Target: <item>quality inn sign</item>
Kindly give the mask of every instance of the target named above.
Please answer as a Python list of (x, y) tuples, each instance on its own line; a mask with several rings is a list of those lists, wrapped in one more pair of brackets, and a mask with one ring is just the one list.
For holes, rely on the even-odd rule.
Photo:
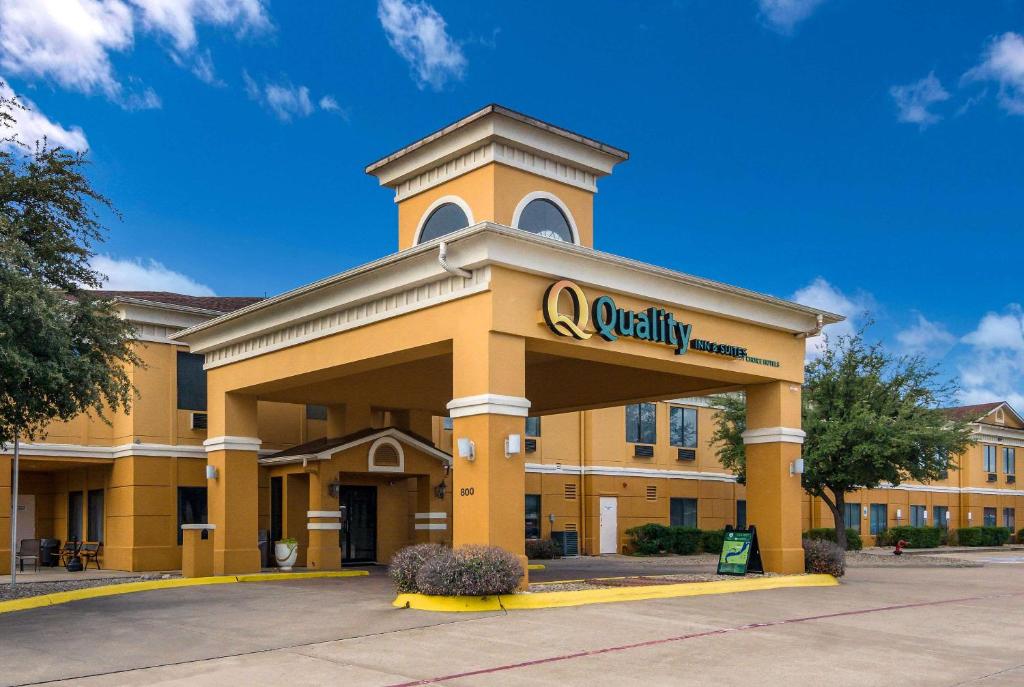
[[(693, 325), (678, 321), (674, 314), (654, 306), (638, 312), (617, 307), (612, 296), (602, 295), (590, 305), (581, 287), (569, 280), (560, 280), (550, 285), (544, 294), (543, 313), (546, 324), (556, 334), (582, 340), (590, 339), (595, 333), (606, 341), (615, 342), (621, 337), (625, 337), (673, 346), (676, 355), (685, 355), (689, 349), (776, 367), (778, 362), (749, 356), (746, 347), (692, 338)], [(563, 293), (567, 294), (572, 307), (568, 314), (560, 310), (560, 298)], [(586, 331), (592, 318), (594, 331)]]

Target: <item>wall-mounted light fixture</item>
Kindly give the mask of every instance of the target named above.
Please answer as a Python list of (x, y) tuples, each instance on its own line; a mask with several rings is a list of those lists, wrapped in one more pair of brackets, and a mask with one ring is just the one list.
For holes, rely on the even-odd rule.
[(549, 523), (553, 525), (555, 521), (555, 515), (551, 512), (548, 516)]
[(804, 459), (798, 458), (790, 463), (790, 475), (802, 475), (804, 472)]
[(508, 458), (521, 452), (521, 447), (522, 443), (520, 434), (509, 434), (505, 440), (505, 457)]
[(466, 437), (462, 437), (457, 440), (458, 451), (459, 457), (472, 461), (475, 459), (475, 445), (473, 441)]
[(336, 499), (340, 497), (340, 490), (341, 486), (340, 482), (332, 482), (328, 484), (328, 493), (331, 498)]
[(444, 479), (434, 488), (434, 493), (436, 498), (442, 500), (445, 498), (447, 487), (446, 483)]
[(217, 480), (219, 472), (217, 466), (207, 464), (205, 469), (206, 473), (206, 478), (209, 480)]
[(973, 518), (973, 513), (970, 511), (968, 511), (967, 516), (968, 521), (971, 521)]
[(862, 510), (862, 514), (864, 518), (867, 518), (868, 514), (868, 510), (867, 506), (864, 506)]

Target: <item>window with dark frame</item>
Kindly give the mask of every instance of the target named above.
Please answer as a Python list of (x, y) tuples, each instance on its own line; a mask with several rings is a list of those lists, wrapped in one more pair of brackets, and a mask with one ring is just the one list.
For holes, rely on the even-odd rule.
[(888, 514), (887, 504), (870, 504), (870, 535), (876, 535), (887, 529), (887, 524)]
[(694, 528), (698, 527), (698, 499), (692, 498), (670, 498), (670, 525)]
[(997, 523), (997, 509), (993, 507), (987, 507), (983, 509), (983, 527), (995, 527)]
[(529, 437), (541, 437), (541, 417), (527, 417), (525, 424), (525, 435)]
[(657, 443), (656, 422), (656, 404), (652, 403), (630, 404), (625, 407), (626, 431), (626, 440), (630, 443), (653, 444)]
[(858, 534), (862, 533), (861, 514), (861, 505), (858, 503), (844, 503), (844, 515), (846, 528), (851, 528), (856, 530)]
[(205, 357), (201, 354), (194, 354), (178, 351), (177, 356), (177, 408), (181, 410), (207, 411), (207, 397), (206, 372), (203, 368)]
[(539, 539), (541, 535), (541, 495), (537, 494), (525, 494), (525, 537), (528, 539)]
[(68, 493), (68, 507), (67, 511), (66, 536), (66, 541), (82, 541), (83, 507), (83, 491), (74, 491)]
[(698, 412), (696, 408), (691, 408), (672, 406), (669, 414), (670, 444), (675, 447), (692, 448), (698, 448)]
[(996, 473), (996, 447), (992, 445), (983, 445), (983, 471), (989, 473)]
[(1003, 470), (1006, 475), (1015, 475), (1015, 449), (1011, 447), (1003, 447)]
[(181, 525), (188, 524), (207, 524), (207, 487), (178, 487), (178, 520), (177, 537), (178, 545), (182, 544), (183, 538)]
[(423, 243), (469, 226), (469, 220), (464, 210), (456, 203), (446, 202), (434, 209), (424, 223), (418, 239), (418, 243)]
[(910, 505), (910, 525), (913, 527), (923, 527), (927, 526), (927, 507), (923, 505)]
[(949, 510), (947, 506), (933, 506), (933, 526), (948, 529), (949, 520), (947, 518)]
[(309, 420), (327, 420), (327, 409), (326, 405), (308, 404), (306, 406), (306, 418)]
[(1015, 529), (1015, 508), (1008, 507), (1004, 507), (1003, 512), (1003, 526), (1008, 528), (1013, 532)]
[(102, 542), (104, 539), (104, 489), (88, 490), (87, 499), (87, 541), (94, 542)]

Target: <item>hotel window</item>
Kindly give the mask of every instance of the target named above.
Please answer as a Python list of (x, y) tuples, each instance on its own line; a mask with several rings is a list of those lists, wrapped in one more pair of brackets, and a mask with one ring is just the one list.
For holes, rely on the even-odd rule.
[(541, 437), (541, 421), (540, 417), (527, 417), (525, 425), (525, 434), (529, 437)]
[(206, 373), (203, 368), (204, 356), (200, 354), (177, 352), (177, 408), (183, 410), (203, 411), (207, 410), (207, 396)]
[(988, 527), (995, 527), (997, 523), (997, 509), (993, 507), (991, 508), (987, 507), (983, 509), (983, 526)]
[(73, 492), (69, 492), (68, 497), (66, 536), (67, 541), (82, 541), (83, 499), (83, 494), (80, 490)]
[(747, 529), (746, 500), (736, 500), (736, 528), (741, 530)]
[(697, 448), (697, 410), (693, 408), (671, 407), (669, 416), (670, 424), (670, 442), (672, 446), (690, 448)]
[(626, 427), (626, 440), (630, 443), (655, 444), (657, 440), (656, 433), (656, 404), (652, 403), (628, 404), (625, 409)]
[(851, 528), (860, 533), (862, 532), (861, 521), (861, 506), (857, 503), (846, 503), (844, 506), (844, 516), (846, 528)]
[(876, 535), (883, 531), (887, 528), (887, 504), (870, 504), (870, 535)]
[(430, 215), (424, 223), (419, 236), (418, 242), (423, 243), (466, 227), (470, 224), (465, 211), (456, 204), (448, 202), (438, 206)]
[(178, 526), (177, 531), (178, 545), (182, 544), (182, 535), (181, 524), (207, 524), (207, 487), (178, 487)]
[(1010, 529), (1012, 533), (1015, 529), (1015, 508), (1004, 507), (1003, 512), (1003, 526)]
[(670, 498), (670, 525), (694, 528), (698, 527), (698, 500), (691, 498)]
[(948, 507), (944, 506), (933, 506), (933, 526), (940, 527), (944, 529), (948, 529)]
[(307, 404), (306, 407), (306, 418), (309, 420), (327, 420), (327, 407), (323, 405)]
[(101, 488), (97, 490), (90, 490), (87, 495), (88, 499), (87, 504), (88, 511), (87, 522), (87, 541), (94, 542), (102, 542), (104, 538), (104, 492)]
[(989, 473), (996, 473), (996, 447), (991, 445), (983, 445), (983, 471)]
[(453, 419), (450, 417), (443, 417), (442, 420), (442, 426), (443, 430), (452, 431), (453, 429)]
[(913, 527), (923, 527), (927, 526), (927, 507), (923, 505), (910, 505), (910, 525)]
[(537, 494), (525, 494), (525, 537), (528, 539), (539, 539), (541, 535), (541, 496)]
[(1015, 448), (1003, 447), (1003, 470), (1006, 475), (1015, 475)]
[(559, 207), (553, 201), (543, 198), (538, 198), (529, 202), (522, 211), (518, 220), (517, 228), (546, 237), (574, 244), (573, 232), (565, 215)]

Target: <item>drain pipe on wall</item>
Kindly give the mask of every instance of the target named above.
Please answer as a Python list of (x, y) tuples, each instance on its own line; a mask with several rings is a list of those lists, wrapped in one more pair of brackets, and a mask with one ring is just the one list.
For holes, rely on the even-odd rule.
[(447, 246), (446, 242), (441, 242), (439, 245), (438, 262), (443, 269), (451, 274), (465, 278), (472, 278), (472, 272), (448, 264), (447, 259)]
[(800, 332), (793, 335), (797, 338), (802, 339), (809, 338), (820, 335), (824, 326), (823, 315), (819, 314), (816, 317), (816, 324), (814, 329), (806, 332)]

